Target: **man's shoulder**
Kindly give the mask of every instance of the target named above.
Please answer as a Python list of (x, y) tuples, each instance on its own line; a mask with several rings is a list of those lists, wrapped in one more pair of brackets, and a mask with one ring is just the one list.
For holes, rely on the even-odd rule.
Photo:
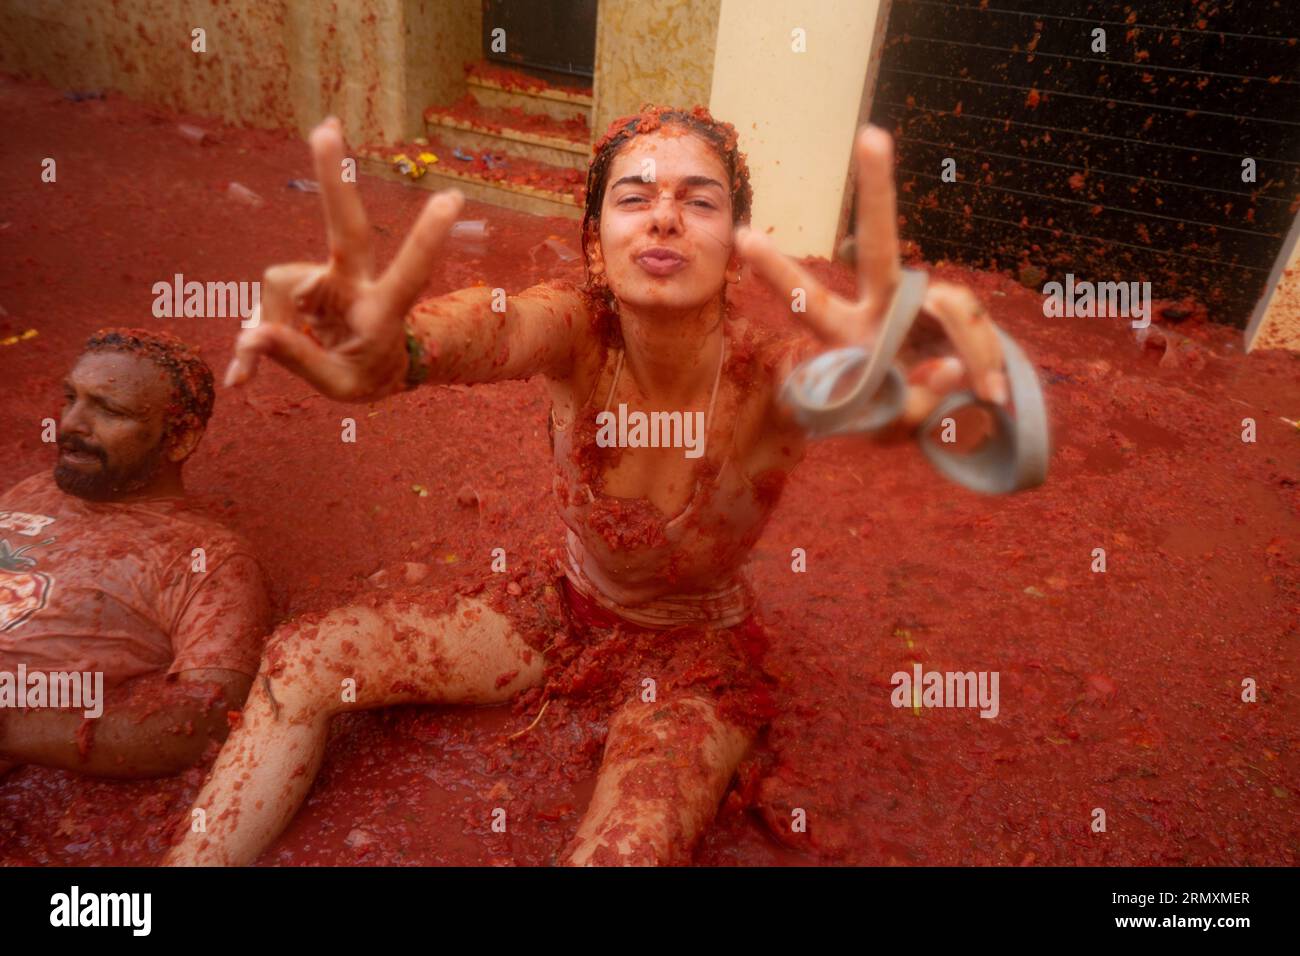
[(61, 504), (63, 492), (58, 488), (53, 479), (52, 471), (47, 469), (32, 475), (0, 493), (0, 512), (17, 511), (29, 512), (38, 510), (45, 512), (55, 509)]
[(253, 555), (252, 547), (243, 535), (229, 526), (223, 518), (213, 512), (210, 504), (202, 500), (188, 497), (170, 502), (168, 507), (162, 510), (168, 522), (168, 533), (174, 537), (181, 537), (193, 542), (193, 547), (203, 547), (210, 558), (215, 554), (226, 556), (237, 554)]
[(204, 502), (186, 498), (167, 503), (169, 507), (155, 510), (166, 518), (151, 525), (152, 553), (157, 556), (160, 586), (168, 593), (180, 596), (186, 601), (205, 586), (211, 594), (214, 588), (225, 596), (223, 600), (255, 604), (266, 599), (268, 573), (247, 539), (206, 508)]
[(0, 505), (10, 504), (15, 496), (24, 496), (40, 491), (50, 489), (57, 490), (50, 469), (45, 469), (28, 476), (9, 487), (0, 493)]

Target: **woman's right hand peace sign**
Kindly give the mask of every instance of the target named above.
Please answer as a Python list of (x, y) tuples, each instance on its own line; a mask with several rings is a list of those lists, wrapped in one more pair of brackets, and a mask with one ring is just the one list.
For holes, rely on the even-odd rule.
[(435, 255), (463, 206), (463, 195), (456, 189), (431, 196), (389, 267), (375, 278), (368, 224), (355, 181), (343, 181), (344, 146), (339, 121), (333, 117), (315, 128), (309, 138), (324, 205), (329, 247), (329, 262), (278, 264), (267, 269), (261, 283), (260, 321), (240, 334), (224, 384), (241, 385), (254, 376), (260, 356), (270, 357), (328, 397), (341, 400), (363, 400), (392, 391), (407, 368), (403, 319), (425, 283)]
[[(767, 236), (742, 227), (736, 231), (739, 254), (787, 301), (793, 301), (795, 291), (803, 290), (807, 310), (793, 314), (830, 347), (871, 346), (888, 312), (901, 277), (897, 203), (894, 181), (894, 146), (892, 137), (880, 127), (866, 126), (859, 132), (853, 148), (858, 169), (856, 243), (858, 294), (854, 300), (836, 295), (799, 263), (781, 253)], [(1004, 405), (1009, 396), (1004, 357), (996, 328), (980, 301), (967, 287), (933, 280), (927, 284), (922, 310), (936, 318), (955, 348), (960, 373), (950, 363), (939, 379), (927, 377), (934, 385), (954, 390), (967, 378), (976, 394), (985, 401)]]

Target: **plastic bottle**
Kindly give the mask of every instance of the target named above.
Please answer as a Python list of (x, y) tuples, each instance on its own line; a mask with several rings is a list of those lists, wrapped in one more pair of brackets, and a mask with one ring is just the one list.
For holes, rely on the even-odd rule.
[(480, 241), (486, 239), (489, 234), (487, 220), (468, 220), (455, 222), (450, 230), (450, 234), (453, 239), (471, 241)]
[(258, 207), (262, 206), (264, 202), (260, 196), (243, 185), (236, 182), (231, 182), (228, 186), (226, 193), (229, 198), (246, 205), (254, 207)]

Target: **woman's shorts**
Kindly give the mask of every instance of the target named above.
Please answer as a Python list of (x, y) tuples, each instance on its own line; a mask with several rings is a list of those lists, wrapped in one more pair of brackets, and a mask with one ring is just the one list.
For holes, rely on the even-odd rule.
[(546, 656), (545, 680), (539, 696), (543, 700), (560, 698), (598, 708), (607, 716), (628, 702), (667, 702), (687, 696), (713, 701), (720, 718), (754, 734), (774, 716), (774, 680), (762, 667), (770, 636), (755, 612), (738, 625), (720, 629), (692, 625), (657, 631), (623, 620), (575, 590), (563, 572), (559, 549), (546, 549), (527, 559), (516, 571), (492, 576), (478, 596), (507, 616), (526, 643)]

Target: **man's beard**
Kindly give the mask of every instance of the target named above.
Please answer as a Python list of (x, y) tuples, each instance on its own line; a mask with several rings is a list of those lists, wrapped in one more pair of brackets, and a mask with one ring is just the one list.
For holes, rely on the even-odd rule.
[(116, 500), (147, 486), (156, 478), (162, 462), (162, 447), (160, 442), (144, 459), (128, 470), (108, 467), (103, 451), (86, 444), (74, 436), (59, 444), (65, 450), (85, 452), (96, 455), (104, 466), (99, 471), (88, 473), (66, 466), (61, 462), (56, 464), (53, 475), (56, 484), (64, 492), (86, 500), (102, 502)]

